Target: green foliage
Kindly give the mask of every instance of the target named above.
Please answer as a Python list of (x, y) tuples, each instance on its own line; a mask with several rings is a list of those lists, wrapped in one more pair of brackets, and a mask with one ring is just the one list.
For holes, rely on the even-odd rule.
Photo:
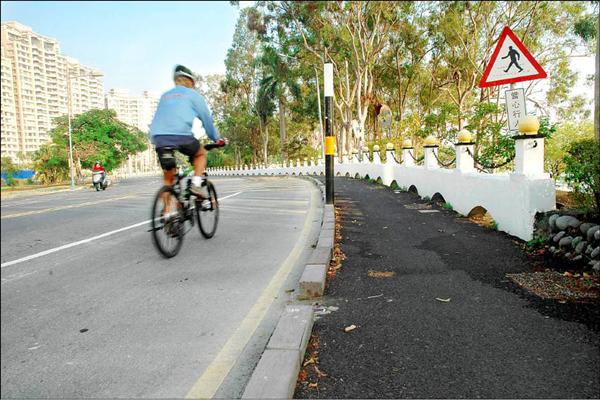
[(576, 21), (574, 25), (574, 33), (578, 36), (582, 38), (585, 42), (589, 42), (594, 40), (597, 35), (598, 17), (593, 15), (587, 15)]
[(538, 134), (543, 135), (545, 136), (546, 140), (551, 139), (554, 135), (556, 132), (558, 128), (558, 124), (554, 123), (551, 123), (550, 118), (545, 116), (539, 119), (540, 125), (538, 132)]
[(36, 173), (36, 177), (41, 183), (46, 185), (58, 183), (67, 180), (69, 176), (68, 149), (63, 147), (59, 147), (51, 143), (48, 143), (41, 146), (39, 150), (34, 153), (33, 160), (33, 166)]
[(7, 175), (5, 181), (6, 185), (11, 186), (15, 186), (17, 182), (13, 175), (17, 172), (17, 168), (12, 161), (11, 157), (1, 157), (1, 172)]
[(1, 164), (1, 172), (7, 174), (7, 176), (10, 176), (17, 172), (17, 168), (10, 157), (1, 157), (0, 166)]
[(426, 202), (431, 202), (431, 198), (429, 196), (425, 196), (421, 199)]
[[(96, 160), (100, 161), (108, 171), (116, 168), (131, 155), (145, 150), (148, 145), (148, 139), (143, 132), (118, 120), (115, 111), (94, 109), (74, 117), (72, 121), (72, 131), (73, 157), (77, 176), (81, 179), (82, 175), (82, 169), (88, 169), (92, 167)], [(66, 115), (55, 119), (55, 128), (50, 131), (51, 142), (44, 145), (33, 155), (33, 164), (41, 182), (47, 184), (60, 182), (67, 179), (69, 175), (69, 154), (68, 123)]]
[(499, 223), (498, 225), (497, 221), (493, 220), (491, 223), (490, 228), (494, 230), (499, 230)]
[(570, 184), (574, 191), (575, 197), (583, 209), (595, 209), (595, 213), (600, 213), (600, 143), (594, 139), (585, 139), (571, 144), (564, 159), (565, 165), (565, 175), (566, 181)]
[[(574, 142), (586, 139), (591, 139), (594, 137), (592, 120), (579, 123), (566, 122), (559, 124), (553, 124), (547, 135), (545, 146), (545, 167), (553, 179), (557, 179), (563, 174), (565, 166), (564, 162), (565, 150), (571, 146)], [(543, 132), (542, 127), (546, 124), (541, 124), (540, 133)]]
[[(220, 116), (217, 122), (220, 130), (232, 139), (231, 153), (235, 163), (301, 157), (317, 151), (318, 141), (313, 133), (319, 125), (317, 87), (323, 87), (321, 66), (325, 60), (334, 62), (335, 109), (334, 128), (338, 145), (345, 143), (346, 152), (365, 144), (379, 143), (382, 149), (387, 141), (393, 141), (398, 145), (402, 138), (411, 138), (419, 148), (422, 138), (432, 134), (443, 143), (454, 142), (459, 129), (467, 128), (475, 134), (475, 150), (478, 161), (491, 167), (501, 164), (514, 157), (514, 143), (506, 129), (503, 87), (479, 88), (478, 83), (503, 26), (509, 26), (550, 74), (546, 96), (537, 95), (539, 80), (526, 85), (526, 96), (534, 102), (537, 115), (557, 115), (561, 121), (585, 120), (590, 118), (589, 106), (583, 97), (571, 96), (578, 77), (571, 69), (570, 57), (582, 52), (582, 38), (588, 45), (594, 32), (597, 5), (584, 2), (509, 2), (505, 1), (437, 2), (325, 2), (261, 1), (242, 10), (226, 61), (227, 70), (217, 108)], [(389, 106), (393, 114), (391, 138), (383, 140), (378, 114), (383, 104)], [(366, 136), (360, 144), (349, 127), (352, 120), (357, 120)], [(552, 126), (542, 122), (540, 133), (552, 137)], [(453, 156), (440, 151), (440, 160), (449, 162)], [(308, 129), (293, 129), (293, 123)]]
[(453, 210), (453, 207), (451, 203), (445, 202), (442, 204), (442, 208), (448, 210)]
[(545, 245), (549, 238), (548, 237), (544, 235), (540, 235), (540, 236), (533, 238), (535, 239), (529, 240), (526, 244), (526, 246), (533, 249), (542, 247)]

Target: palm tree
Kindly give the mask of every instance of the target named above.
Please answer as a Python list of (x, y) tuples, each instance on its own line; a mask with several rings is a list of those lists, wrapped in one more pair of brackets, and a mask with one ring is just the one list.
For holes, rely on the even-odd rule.
[(262, 68), (264, 77), (261, 81), (261, 87), (265, 86), (265, 94), (270, 94), (277, 99), (279, 116), (279, 128), (282, 157), (284, 161), (288, 159), (286, 139), (286, 126), (285, 115), (287, 98), (286, 100), (287, 91), (294, 93), (299, 92), (299, 87), (296, 81), (296, 78), (283, 57), (288, 57), (279, 53), (271, 46), (266, 44), (262, 46), (261, 56), (257, 59)]

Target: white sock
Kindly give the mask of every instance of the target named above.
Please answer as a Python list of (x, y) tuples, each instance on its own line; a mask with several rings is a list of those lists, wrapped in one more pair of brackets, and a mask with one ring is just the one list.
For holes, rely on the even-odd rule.
[(192, 184), (196, 186), (201, 186), (202, 182), (204, 177), (200, 176), (195, 176), (195, 174), (192, 178)]

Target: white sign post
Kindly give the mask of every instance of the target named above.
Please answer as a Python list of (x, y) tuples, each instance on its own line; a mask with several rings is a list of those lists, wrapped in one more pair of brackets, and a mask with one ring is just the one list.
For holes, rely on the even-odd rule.
[(523, 88), (519, 88), (505, 91), (506, 101), (506, 109), (508, 117), (508, 130), (512, 132), (518, 131), (518, 123), (520, 119), (526, 116), (526, 106), (524, 90)]

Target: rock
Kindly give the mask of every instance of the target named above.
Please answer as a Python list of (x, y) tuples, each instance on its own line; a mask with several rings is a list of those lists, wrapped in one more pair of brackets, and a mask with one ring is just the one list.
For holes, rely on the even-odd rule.
[(600, 262), (596, 262), (592, 267), (593, 270), (599, 272), (600, 272)]
[(570, 259), (572, 254), (569, 252), (564, 255), (564, 257), (568, 259)]
[(576, 228), (580, 226), (581, 222), (577, 218), (570, 216), (566, 215), (560, 217), (556, 219), (556, 227), (561, 230), (564, 230), (570, 227)]
[(600, 246), (598, 247), (596, 247), (592, 252), (590, 256), (592, 257), (590, 258), (594, 258), (598, 257), (599, 254), (600, 256)]
[(574, 261), (580, 261), (583, 257), (582, 255), (578, 255), (574, 257), (573, 260)]
[(600, 231), (600, 225), (595, 225), (588, 229), (587, 234), (587, 240), (590, 241), (593, 239), (596, 232)]
[(573, 240), (571, 236), (567, 236), (562, 238), (561, 238), (558, 244), (559, 244), (559, 247), (563, 247), (570, 246)]
[(550, 229), (551, 233), (552, 232), (556, 230), (556, 219), (558, 219), (560, 215), (558, 214), (554, 214), (550, 216), (548, 222)]
[(587, 223), (582, 223), (579, 227), (582, 234), (586, 235), (588, 230), (596, 224), (585, 222)]
[(588, 245), (586, 249), (585, 254), (588, 255), (592, 253), (593, 249), (594, 248), (590, 245)]
[(600, 230), (597, 230), (594, 234), (594, 238), (597, 240), (600, 240)]
[(549, 252), (551, 253), (555, 253), (556, 252), (556, 248), (553, 246), (549, 248)]
[(582, 241), (578, 243), (575, 249), (576, 253), (579, 254), (583, 253), (583, 252), (587, 245), (587, 241)]
[(583, 237), (579, 236), (578, 236), (574, 238), (571, 244), (573, 248), (577, 248), (576, 247), (583, 239)]
[(553, 237), (553, 241), (557, 243), (561, 240), (566, 233), (567, 232), (562, 231), (558, 233)]

